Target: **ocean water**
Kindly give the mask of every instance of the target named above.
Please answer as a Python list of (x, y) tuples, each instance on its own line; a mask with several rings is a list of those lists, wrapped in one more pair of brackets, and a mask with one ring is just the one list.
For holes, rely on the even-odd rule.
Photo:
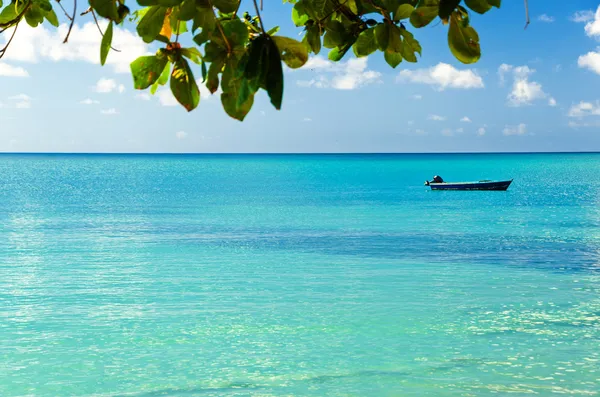
[[(306, 156), (0, 155), (0, 396), (136, 396), (442, 396), (589, 396), (600, 395), (600, 154), (521, 154), (517, 155), (323, 155)], [(422, 184), (436, 173), (449, 180), (515, 178), (507, 192), (432, 192)]]

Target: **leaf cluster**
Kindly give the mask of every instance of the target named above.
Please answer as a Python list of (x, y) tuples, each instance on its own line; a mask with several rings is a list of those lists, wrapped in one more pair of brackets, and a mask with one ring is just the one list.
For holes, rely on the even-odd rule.
[[(448, 25), (448, 45), (451, 52), (459, 61), (467, 64), (477, 62), (481, 55), (478, 33), (470, 24), (470, 12), (484, 14), (494, 7), (499, 8), (501, 0), (283, 0), (292, 4), (291, 17), (294, 26), (304, 29), (301, 41), (278, 35), (278, 26), (266, 31), (255, 0), (256, 15), (239, 14), (241, 0), (136, 0), (141, 9), (131, 14), (124, 0), (89, 0), (89, 9), (85, 12), (109, 20), (108, 28), (103, 32), (100, 47), (100, 60), (103, 65), (111, 54), (114, 24), (123, 24), (127, 16), (136, 24), (136, 31), (145, 43), (157, 43), (161, 46), (154, 55), (141, 57), (130, 63), (135, 89), (149, 89), (151, 93), (168, 83), (175, 98), (188, 111), (195, 109), (201, 100), (198, 84), (204, 84), (212, 94), (219, 90), (223, 109), (233, 118), (243, 120), (252, 107), (256, 93), (262, 89), (267, 93), (273, 106), (278, 110), (282, 106), (284, 87), (283, 65), (292, 68), (301, 68), (307, 61), (310, 54), (318, 54), (327, 48), (330, 61), (341, 61), (351, 49), (356, 57), (366, 57), (378, 51), (383, 53), (385, 61), (394, 69), (402, 62), (416, 62), (423, 49), (411, 30), (426, 27), (439, 18), (443, 25)], [(23, 20), (34, 28), (45, 21), (58, 27), (58, 21), (50, 0), (15, 0), (0, 10), (0, 30), (15, 27)], [(188, 34), (196, 46), (182, 47), (179, 39)], [(196, 79), (193, 69), (199, 74), (201, 78)], [(0, 50), (0, 58), (6, 49)]]

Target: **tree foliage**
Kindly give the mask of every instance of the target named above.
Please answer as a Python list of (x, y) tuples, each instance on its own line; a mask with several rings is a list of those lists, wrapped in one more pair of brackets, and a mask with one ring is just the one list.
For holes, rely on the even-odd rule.
[[(477, 62), (481, 55), (478, 33), (470, 24), (470, 12), (484, 14), (494, 7), (499, 8), (501, 0), (282, 0), (291, 5), (291, 18), (294, 25), (303, 29), (304, 35), (301, 41), (278, 35), (279, 27), (266, 29), (256, 0), (247, 2), (253, 5), (254, 16), (246, 12), (240, 15), (241, 0), (137, 0), (137, 10), (131, 14), (124, 0), (89, 0), (88, 8), (80, 15), (91, 14), (96, 22), (101, 18), (109, 20), (107, 29), (99, 35), (101, 65), (110, 55), (114, 25), (122, 25), (128, 20), (135, 23), (137, 33), (145, 43), (157, 43), (160, 47), (153, 56), (143, 56), (131, 63), (134, 87), (141, 90), (150, 89), (151, 93), (168, 83), (175, 98), (188, 111), (195, 109), (200, 101), (200, 93), (193, 69), (201, 76), (201, 81), (212, 94), (220, 89), (223, 108), (233, 118), (243, 120), (252, 107), (255, 95), (260, 89), (265, 90), (275, 108), (280, 109), (283, 101), (284, 83), (283, 64), (292, 69), (303, 67), (311, 54), (318, 54), (327, 49), (329, 60), (336, 62), (342, 60), (350, 50), (358, 57), (365, 57), (379, 51), (390, 66), (395, 69), (401, 62), (416, 62), (423, 50), (411, 30), (425, 27), (438, 19), (448, 27), (448, 45), (451, 52), (460, 62), (467, 64)], [(33, 28), (45, 23), (58, 27), (56, 4), (61, 8), (73, 26), (77, 12), (77, 0), (70, 15), (58, 0), (53, 5), (50, 0), (14, 0), (6, 4), (0, 0), (0, 33), (10, 34), (6, 47), (0, 50), (0, 58), (4, 55), (17, 31), (18, 25), (24, 21)], [(196, 45), (184, 48), (181, 44), (186, 34)]]

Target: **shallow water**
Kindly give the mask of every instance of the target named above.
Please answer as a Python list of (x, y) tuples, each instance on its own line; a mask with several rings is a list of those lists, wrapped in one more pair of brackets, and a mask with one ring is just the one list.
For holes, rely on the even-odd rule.
[[(374, 396), (599, 395), (600, 385), (600, 154), (555, 155), (186, 156), (48, 155), (0, 155), (0, 396)], [(449, 180), (516, 178), (507, 192), (431, 192), (422, 183), (436, 173)]]

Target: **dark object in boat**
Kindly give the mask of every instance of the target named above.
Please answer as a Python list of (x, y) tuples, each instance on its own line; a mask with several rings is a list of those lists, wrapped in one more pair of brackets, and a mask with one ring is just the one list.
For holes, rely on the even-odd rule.
[[(482, 180), (474, 182), (443, 182), (442, 178), (435, 175), (432, 181), (426, 181), (425, 185), (431, 187), (431, 190), (481, 190), (502, 191), (506, 191), (512, 182), (513, 180), (498, 181), (486, 180)], [(439, 179), (442, 182), (438, 182)]]

